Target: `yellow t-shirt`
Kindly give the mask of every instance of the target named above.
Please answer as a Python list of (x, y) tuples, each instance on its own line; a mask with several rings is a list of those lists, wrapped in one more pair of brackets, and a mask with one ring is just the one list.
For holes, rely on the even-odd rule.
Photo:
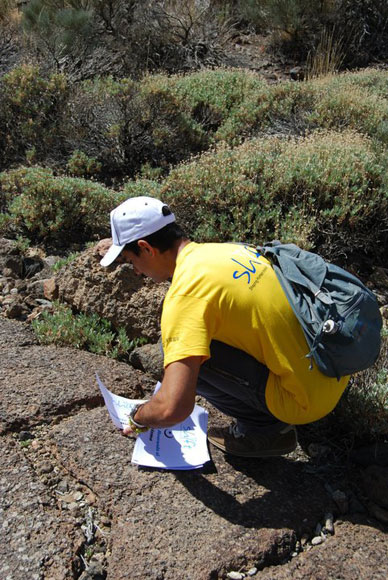
[(323, 375), (313, 364), (313, 370), (309, 370), (310, 361), (306, 357), (309, 349), (300, 325), (289, 304), (273, 270), (266, 259), (258, 255), (252, 247), (235, 244), (199, 244), (191, 242), (179, 253), (171, 286), (164, 301), (161, 325), (165, 366), (189, 356), (202, 356), (205, 361), (210, 355), (210, 341), (215, 339), (246, 352), (268, 367), (270, 372), (266, 388), (266, 400), (269, 410), (278, 418), (286, 423), (301, 424), (315, 421), (329, 413), (336, 405), (348, 382), (349, 377), (343, 377), (340, 381)]

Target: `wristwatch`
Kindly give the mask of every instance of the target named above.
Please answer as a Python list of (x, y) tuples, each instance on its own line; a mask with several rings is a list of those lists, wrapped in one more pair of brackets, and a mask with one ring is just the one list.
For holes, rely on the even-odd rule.
[(142, 406), (148, 401), (144, 401), (144, 402), (138, 404), (133, 408), (128, 417), (128, 423), (134, 433), (139, 434), (145, 432), (149, 430), (149, 427), (146, 426), (139, 423), (135, 421), (134, 417), (141, 406)]

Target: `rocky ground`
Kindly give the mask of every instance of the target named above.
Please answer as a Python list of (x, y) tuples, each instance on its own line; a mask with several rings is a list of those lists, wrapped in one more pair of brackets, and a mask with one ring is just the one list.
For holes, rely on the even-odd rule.
[[(2, 440), (2, 460), (0, 466), (0, 578), (6, 580), (128, 579), (191, 580), (251, 577), (262, 579), (384, 579), (388, 577), (388, 494), (388, 454), (370, 448), (363, 454), (363, 466), (350, 462), (335, 463), (318, 445), (300, 448), (288, 456), (263, 460), (231, 458), (211, 447), (211, 463), (194, 472), (171, 472), (139, 468), (130, 464), (134, 440), (122, 436), (112, 425), (93, 375), (97, 370), (105, 384), (119, 395), (141, 398), (151, 394), (159, 366), (151, 344), (136, 356), (138, 371), (130, 365), (74, 349), (39, 345), (27, 320), (38, 316), (43, 308), (49, 308), (48, 291), (74, 301), (91, 292), (87, 284), (81, 292), (81, 277), (74, 274), (84, 268), (92, 287), (94, 276), (101, 276), (94, 250), (89, 250), (53, 280), (48, 258), (22, 255), (15, 245), (2, 240), (0, 256), (2, 316), (0, 320), (0, 433)], [(139, 292), (157, 308), (164, 292), (145, 285), (133, 289), (128, 308), (136, 310), (135, 294)], [(113, 295), (123, 290), (123, 271), (107, 271), (105, 283)], [(107, 301), (91, 295), (94, 307), (109, 312)], [(212, 411), (210, 421), (220, 423), (223, 419)]]

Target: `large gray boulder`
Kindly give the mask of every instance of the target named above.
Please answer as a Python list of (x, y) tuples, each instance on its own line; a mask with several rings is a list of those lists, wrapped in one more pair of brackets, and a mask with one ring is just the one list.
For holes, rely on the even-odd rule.
[(71, 263), (61, 269), (55, 279), (55, 295), (62, 301), (66, 302), (77, 310), (87, 313), (96, 313), (100, 316), (109, 320), (115, 328), (124, 327), (130, 338), (143, 337), (152, 342), (156, 342), (160, 334), (160, 318), (163, 300), (168, 288), (168, 283), (156, 284), (150, 280), (136, 275), (130, 265), (113, 266), (109, 268), (104, 268), (99, 265), (101, 257), (95, 247), (87, 250)]

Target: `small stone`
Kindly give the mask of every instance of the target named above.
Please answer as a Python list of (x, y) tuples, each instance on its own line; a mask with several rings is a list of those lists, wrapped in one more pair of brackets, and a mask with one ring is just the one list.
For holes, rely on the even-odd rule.
[(36, 301), (39, 305), (44, 307), (46, 308), (50, 308), (54, 305), (50, 301), (45, 299), (37, 298)]
[(9, 304), (8, 308), (6, 308), (5, 312), (5, 316), (10, 319), (18, 318), (22, 315), (23, 311), (23, 306), (19, 303), (11, 303), (13, 304)]
[(46, 474), (52, 472), (53, 468), (53, 467), (50, 463), (46, 462), (40, 466), (39, 471), (42, 474)]
[(68, 504), (68, 507), (69, 511), (73, 512), (73, 514), (78, 513), (79, 511), (79, 507), (78, 503), (74, 502), (72, 502)]
[(34, 439), (34, 435), (31, 433), (27, 431), (21, 431), (19, 434), (19, 440), (21, 441), (25, 441), (29, 440)]
[(304, 79), (305, 75), (305, 71), (299, 66), (294, 66), (289, 72), (291, 79), (297, 81), (301, 81)]
[(231, 579), (232, 580), (243, 580), (245, 576), (241, 573), (236, 571), (232, 571), (228, 573), (227, 574), (227, 578)]
[(324, 542), (324, 538), (321, 536), (316, 536), (311, 540), (311, 544), (314, 546), (321, 544)]
[(249, 576), (251, 577), (257, 574), (258, 570), (256, 567), (252, 567), (249, 571), (248, 569), (247, 576)]
[(17, 288), (13, 288), (10, 290), (10, 294), (13, 295), (18, 294), (18, 290)]
[(92, 557), (91, 558), (91, 563), (94, 561), (98, 562), (102, 564), (104, 564), (103, 563), (105, 559), (105, 553), (103, 552), (99, 552), (101, 553), (94, 553)]
[(89, 491), (89, 492), (85, 498), (85, 500), (89, 505), (93, 505), (95, 504), (97, 499), (95, 494), (94, 493)]
[(322, 531), (325, 533), (332, 535), (334, 534), (334, 529), (333, 516), (331, 513), (327, 513), (326, 515), (325, 513), (325, 520), (324, 527)]
[(84, 496), (82, 492), (80, 491), (76, 491), (73, 495), (74, 500), (76, 501), (80, 501), (82, 500)]
[[(6, 267), (4, 267), (3, 270), (3, 276), (9, 278), (7, 277), (12, 277), (14, 276), (14, 272), (12, 268)], [(20, 274), (17, 271), (16, 276)]]

